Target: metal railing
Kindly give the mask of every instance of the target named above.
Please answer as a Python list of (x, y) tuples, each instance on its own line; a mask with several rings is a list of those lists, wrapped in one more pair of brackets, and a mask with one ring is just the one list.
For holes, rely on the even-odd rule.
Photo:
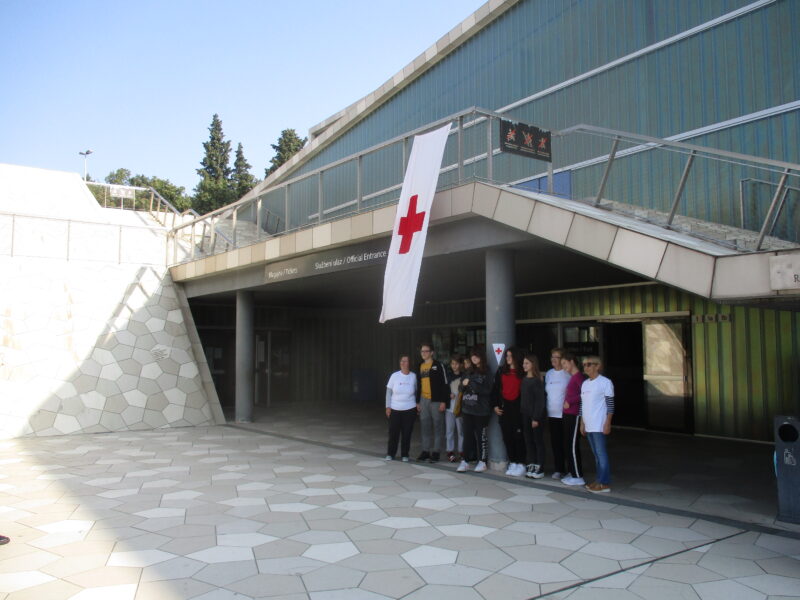
[[(187, 221), (194, 223), (204, 218), (192, 208), (182, 211), (177, 208), (151, 186), (143, 187), (111, 184), (96, 182), (87, 182), (87, 186), (100, 204), (106, 208), (119, 208), (123, 210), (135, 210), (146, 211), (161, 225), (173, 231)], [(236, 246), (235, 241), (223, 232), (215, 228), (207, 228), (204, 223), (199, 243), (201, 248), (209, 243), (206, 239), (212, 240), (215, 246), (217, 240), (221, 241), (220, 251), (226, 251)], [(187, 243), (170, 233), (170, 241), (173, 246)], [(196, 243), (196, 237), (193, 233), (190, 243)], [(126, 200), (130, 202), (126, 207)]]
[[(588, 125), (577, 125), (555, 134), (562, 139), (578, 134), (586, 134), (612, 141), (609, 153), (568, 167), (573, 171), (603, 164), (603, 173), (593, 202), (594, 206), (600, 206), (604, 196), (616, 199), (627, 194), (605, 194), (612, 167), (621, 159), (629, 158), (638, 162), (640, 168), (645, 162), (649, 171), (671, 175), (674, 170), (674, 158), (685, 157), (681, 173), (668, 204), (651, 202), (651, 206), (641, 206), (667, 212), (666, 220), (652, 219), (654, 223), (675, 229), (675, 217), (683, 205), (680, 214), (698, 219), (711, 218), (710, 222), (747, 230), (743, 183), (751, 181), (773, 186), (775, 190), (768, 205), (761, 206), (762, 216), (757, 229), (758, 233), (752, 250), (762, 250), (766, 236), (774, 234), (790, 191), (799, 189), (787, 183), (791, 180), (800, 183), (800, 165), (792, 163), (682, 142), (673, 141)], [(786, 220), (778, 237), (791, 242), (800, 242), (800, 214), (794, 206), (791, 214), (784, 214)], [(695, 175), (693, 199), (704, 196), (716, 204), (692, 208), (687, 201), (685, 191), (692, 175)], [(696, 158), (706, 162), (702, 173), (692, 173)], [(736, 178), (738, 173), (758, 172), (771, 180), (748, 176)], [(668, 160), (659, 160), (650, 156), (636, 156), (659, 151), (662, 157), (669, 156)], [(738, 191), (738, 219), (731, 210)], [(629, 145), (623, 151), (618, 150), (621, 143)], [(720, 211), (726, 204), (729, 211)]]
[[(473, 107), (421, 127), (362, 151), (301, 174), (292, 175), (249, 197), (174, 227), (170, 233), (172, 264), (180, 263), (255, 243), (268, 238), (396, 203), (414, 136), (453, 123), (436, 189), (440, 190), (477, 180), (536, 191), (614, 210), (625, 204), (639, 219), (731, 245), (743, 251), (762, 250), (766, 236), (773, 235), (793, 243), (800, 242), (800, 209), (793, 205), (787, 210), (785, 190), (800, 177), (800, 165), (681, 142), (584, 125), (552, 133), (553, 163), (544, 163), (500, 151), (499, 120), (510, 116)], [(740, 180), (753, 177), (776, 185), (776, 191), (770, 202), (760, 200), (751, 213), (756, 214), (756, 228), (744, 231), (740, 203)]]

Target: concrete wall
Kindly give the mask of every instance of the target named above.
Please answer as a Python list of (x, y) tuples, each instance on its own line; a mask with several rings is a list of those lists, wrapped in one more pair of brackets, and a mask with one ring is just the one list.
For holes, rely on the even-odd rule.
[(173, 282), (164, 265), (164, 233), (156, 229), (80, 223), (37, 217), (4, 217), (3, 236), (6, 242), (0, 246), (0, 437), (98, 432), (212, 424), (224, 421), (185, 297)]

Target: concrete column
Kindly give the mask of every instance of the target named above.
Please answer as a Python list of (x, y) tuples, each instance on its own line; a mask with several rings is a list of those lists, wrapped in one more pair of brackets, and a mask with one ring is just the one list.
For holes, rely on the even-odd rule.
[[(504, 249), (488, 249), (485, 255), (485, 294), (487, 358), (492, 372), (496, 371), (499, 366), (493, 350), (495, 343), (505, 344), (506, 348), (515, 344), (514, 255), (512, 250)], [(495, 469), (505, 469), (507, 457), (497, 416), (493, 411), (487, 430), (490, 466)]]
[(235, 422), (252, 422), (254, 395), (254, 375), (255, 323), (254, 302), (253, 293), (249, 291), (237, 291), (236, 298), (235, 364)]

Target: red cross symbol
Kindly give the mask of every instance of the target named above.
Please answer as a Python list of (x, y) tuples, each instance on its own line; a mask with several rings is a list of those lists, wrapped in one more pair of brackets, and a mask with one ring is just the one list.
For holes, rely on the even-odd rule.
[(500, 347), (499, 347), (495, 349), (495, 353), (499, 356), (503, 351)]
[(399, 252), (399, 254), (404, 254), (410, 251), (414, 233), (421, 231), (423, 226), (425, 212), (416, 213), (418, 194), (410, 197), (408, 209), (406, 216), (401, 217), (398, 229), (398, 235), (402, 236)]

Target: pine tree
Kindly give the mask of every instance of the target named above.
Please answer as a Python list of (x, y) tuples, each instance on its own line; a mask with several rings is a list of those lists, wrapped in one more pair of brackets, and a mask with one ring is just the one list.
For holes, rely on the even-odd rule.
[(302, 149), (308, 138), (300, 138), (294, 129), (286, 129), (282, 131), (277, 144), (270, 144), (276, 154), (270, 161), (271, 166), (264, 170), (267, 177), (292, 157), (296, 153)]
[(231, 179), (231, 183), (237, 198), (241, 198), (255, 186), (258, 181), (250, 172), (251, 165), (247, 161), (244, 155), (243, 149), (243, 145), (239, 143), (236, 150), (233, 173)]
[(196, 170), (201, 179), (196, 188), (192, 206), (200, 213), (204, 214), (236, 200), (235, 193), (230, 183), (231, 171), (229, 166), (231, 143), (224, 139), (221, 120), (218, 115), (214, 113), (209, 130), (209, 141), (203, 143), (205, 154), (201, 162), (201, 168)]

